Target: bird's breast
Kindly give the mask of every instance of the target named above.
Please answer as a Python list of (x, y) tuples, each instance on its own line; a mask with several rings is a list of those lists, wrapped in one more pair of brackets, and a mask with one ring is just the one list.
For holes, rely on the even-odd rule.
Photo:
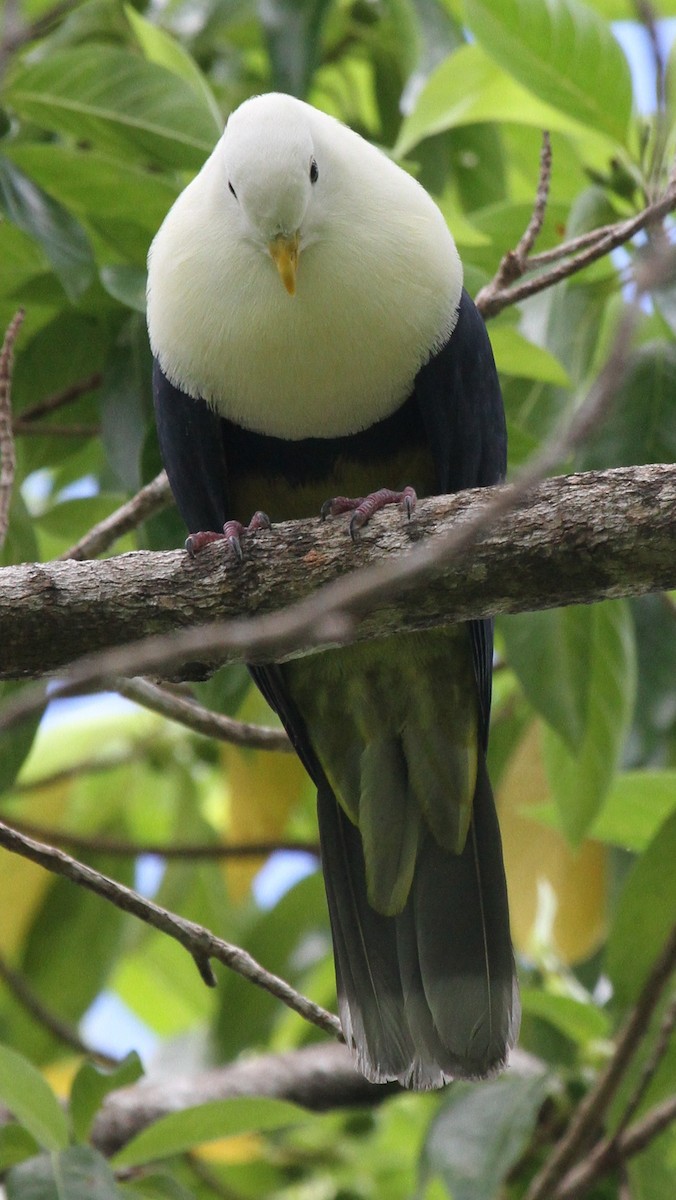
[(400, 238), (387, 242), (344, 232), (340, 237), (311, 244), (301, 252), (295, 297), (286, 294), (270, 256), (259, 248), (244, 242), (188, 245), (180, 256), (156, 253), (150, 263), (149, 324), (154, 351), (170, 381), (191, 395), (202, 396), (224, 417), (250, 430), (282, 438), (334, 437), (356, 432), (388, 416), (408, 397), (419, 368), (451, 335), (461, 287), (450, 256), (434, 261), (425, 253), (417, 263)]

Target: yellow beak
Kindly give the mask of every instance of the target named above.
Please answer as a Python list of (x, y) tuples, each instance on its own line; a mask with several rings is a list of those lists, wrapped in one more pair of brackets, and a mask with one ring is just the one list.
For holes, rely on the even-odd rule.
[(299, 234), (297, 232), (290, 236), (280, 234), (269, 243), (268, 248), (288, 295), (295, 296), (296, 288), (296, 279), (299, 256)]

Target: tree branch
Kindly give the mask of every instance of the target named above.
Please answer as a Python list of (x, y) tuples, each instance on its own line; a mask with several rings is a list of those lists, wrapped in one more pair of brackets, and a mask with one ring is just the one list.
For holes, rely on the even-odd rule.
[(672, 1096), (651, 1109), (642, 1119), (629, 1126), (620, 1138), (601, 1141), (581, 1164), (569, 1172), (552, 1196), (552, 1200), (576, 1200), (586, 1194), (595, 1181), (643, 1150), (676, 1119), (676, 1096)]
[(283, 729), (236, 720), (228, 716), (210, 711), (193, 700), (176, 695), (169, 690), (141, 677), (117, 681), (116, 689), (120, 695), (142, 706), (182, 725), (201, 735), (248, 748), (288, 752), (294, 752), (289, 739)]
[(343, 1037), (338, 1018), (299, 993), (283, 980), (266, 970), (246, 951), (217, 937), (204, 927), (176, 915), (61, 851), (31, 839), (0, 821), (0, 845), (9, 850), (78, 885), (91, 891), (174, 939), (185, 948), (192, 957), (205, 983), (215, 987), (216, 981), (211, 965), (211, 959), (216, 959), (254, 984), (266, 990), (305, 1019), (333, 1037)]
[(397, 1084), (370, 1084), (355, 1067), (350, 1053), (346, 1047), (337, 1043), (322, 1043), (286, 1053), (257, 1055), (236, 1063), (187, 1076), (172, 1077), (171, 1087), (167, 1087), (166, 1080), (144, 1081), (109, 1094), (92, 1128), (92, 1143), (105, 1155), (111, 1155), (150, 1123), (170, 1113), (211, 1101), (248, 1096), (286, 1099), (318, 1112), (351, 1105), (372, 1106), (401, 1090)]
[[(564, 259), (555, 266), (520, 283), (505, 283), (503, 275), (503, 260), (494, 279), (481, 290), (474, 301), (486, 321), (506, 308), (545, 290), (562, 280), (572, 276), (629, 241), (639, 232), (661, 221), (676, 208), (676, 173), (673, 168), (664, 194), (633, 217), (592, 231), (552, 249), (518, 262), (513, 251), (511, 281), (522, 275), (536, 271), (553, 261)], [(539, 207), (543, 169), (534, 211)]]
[(99, 523), (91, 528), (80, 541), (59, 556), (59, 561), (72, 560), (80, 561), (94, 557), (110, 547), (115, 541), (147, 519), (170, 505), (172, 498), (166, 472), (162, 471), (149, 483), (142, 488), (128, 501)]
[[(92, 1138), (94, 1145), (104, 1154), (111, 1155), (150, 1123), (170, 1113), (211, 1101), (247, 1096), (286, 1099), (315, 1112), (322, 1112), (346, 1106), (374, 1106), (393, 1094), (400, 1094), (404, 1091), (398, 1083), (376, 1084), (368, 1082), (356, 1068), (351, 1054), (344, 1045), (333, 1042), (313, 1045), (285, 1053), (256, 1055), (231, 1064), (186, 1076), (172, 1077), (172, 1087), (167, 1087), (166, 1080), (146, 1080), (110, 1093), (93, 1125)], [(524, 1051), (514, 1050), (510, 1056), (510, 1070), (517, 1074), (532, 1073), (536, 1060)]]
[(117, 1066), (118, 1060), (105, 1053), (87, 1045), (80, 1037), (76, 1028), (65, 1021), (55, 1013), (38, 997), (22, 974), (13, 969), (5, 960), (0, 954), (0, 977), (17, 1001), (36, 1023), (47, 1029), (55, 1038), (77, 1053), (90, 1057), (107, 1067)]
[[(582, 1153), (593, 1139), (640, 1043), (665, 987), (676, 967), (676, 926), (674, 926), (644, 985), (640, 995), (627, 1021), (618, 1038), (613, 1056), (595, 1084), (580, 1103), (564, 1136), (554, 1148), (543, 1168), (533, 1180), (524, 1200), (549, 1200), (558, 1195), (558, 1187), (568, 1176)], [(592, 1153), (600, 1152), (597, 1145)]]
[(109, 837), (101, 835), (86, 835), (13, 818), (7, 822), (7, 827), (53, 846), (66, 846), (81, 852), (99, 853), (117, 857), (134, 857), (152, 855), (169, 860), (193, 861), (198, 860), (218, 860), (266, 857), (279, 851), (310, 854), (319, 857), (319, 845), (308, 841), (292, 840), (280, 840), (225, 844), (217, 840), (197, 843), (184, 843), (142, 842)]
[[(341, 522), (299, 521), (259, 532), (248, 541), (244, 562), (236, 565), (221, 545), (210, 546), (194, 561), (182, 552), (129, 554), (100, 562), (25, 564), (0, 570), (0, 626), (6, 631), (0, 650), (0, 678), (23, 678), (57, 670), (80, 654), (108, 650), (101, 662), (81, 662), (69, 675), (69, 688), (84, 690), (128, 673), (164, 671), (198, 679), (224, 661), (278, 657), (347, 639), (364, 639), (500, 613), (517, 612), (644, 593), (676, 587), (676, 466), (656, 465), (552, 478), (529, 490), (513, 511), (479, 534), (471, 549), (445, 564), (440, 549), (456, 548), (483, 517), (508, 497), (510, 485), (421, 501), (409, 523), (398, 514), (379, 514), (353, 547)], [(39, 705), (45, 696), (35, 693), (14, 705), (15, 717)], [(412, 603), (409, 588), (425, 578)], [(245, 613), (257, 614), (255, 621), (231, 620)], [(150, 640), (128, 646), (140, 633)], [(350, 573), (351, 568), (367, 566), (369, 571)]]
[(11, 398), (12, 373), (14, 344), (24, 317), (24, 309), (19, 309), (7, 328), (0, 353), (0, 549), (4, 544), (9, 525), (9, 517), (15, 476), (16, 460), (12, 423)]

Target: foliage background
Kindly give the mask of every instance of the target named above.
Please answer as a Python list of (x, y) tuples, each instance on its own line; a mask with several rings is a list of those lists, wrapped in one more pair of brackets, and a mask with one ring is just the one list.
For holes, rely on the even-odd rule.
[[(630, 2), (553, 0), (169, 0), (165, 3), (6, 1), (0, 57), (0, 326), (25, 306), (12, 385), (18, 471), (2, 564), (55, 557), (158, 472), (161, 466), (153, 427), (144, 309), (145, 259), (149, 242), (173, 200), (210, 151), (230, 110), (253, 92), (278, 89), (306, 97), (386, 148), (435, 195), (459, 244), (470, 292), (475, 295), (520, 236), (532, 210), (543, 126), (551, 130), (554, 160), (551, 198), (537, 250), (638, 211), (663, 188), (674, 150), (674, 53), (666, 53), (651, 112), (637, 112), (629, 68), (609, 23), (637, 17)], [(673, 597), (656, 596), (500, 620), (490, 768), (499, 794), (515, 937), (521, 957), (524, 1013), (521, 1046), (539, 1061), (534, 1077), (509, 1076), (489, 1085), (457, 1085), (441, 1096), (401, 1096), (372, 1111), (320, 1116), (258, 1104), (201, 1115), (127, 1158), (142, 1170), (117, 1177), (86, 1144), (90, 1121), (106, 1086), (16, 995), (16, 973), (47, 1010), (76, 1028), (102, 994), (118, 998), (139, 1022), (138, 1045), (158, 1044), (145, 1067), (181, 1075), (258, 1050), (286, 1051), (319, 1035), (265, 994), (223, 970), (216, 992), (206, 990), (184, 951), (100, 901), (0, 850), (0, 963), (6, 985), (0, 994), (0, 1092), (16, 1121), (0, 1130), (0, 1161), (9, 1197), (63, 1195), (109, 1197), (291, 1197), (452, 1196), (457, 1200), (519, 1195), (600, 1066), (668, 932), (676, 911), (676, 647)], [(92, 839), (80, 856), (116, 878), (151, 888), (161, 903), (235, 941), (322, 1004), (336, 1005), (322, 881), (316, 868), (271, 904), (249, 888), (260, 863), (144, 859), (101, 853), (96, 839), (114, 836), (137, 844), (315, 840), (312, 790), (292, 757), (215, 745), (142, 710), (79, 705), (1, 742), (1, 816)], [(491, 321), (490, 331), (505, 391), (512, 470), (581, 402), (603, 363), (625, 304), (626, 265), (645, 250), (646, 237)], [(609, 422), (563, 470), (676, 460), (676, 292), (666, 285), (644, 305), (627, 376)], [(627, 1165), (633, 1200), (668, 1200), (676, 1167), (676, 1140), (667, 1132)], [(230, 668), (195, 690), (202, 704), (267, 723), (272, 719), (241, 669)], [(118, 543), (114, 550), (174, 548), (184, 537), (177, 514), (167, 510)], [(641, 1111), (673, 1091), (676, 1057), (672, 1046), (653, 1075)], [(84, 1027), (97, 1048), (120, 1052), (119, 1032), (89, 1018)], [(67, 1125), (44, 1083), (17, 1053), (28, 1058), (70, 1106)], [(622, 31), (651, 58), (647, 31), (635, 22)], [(651, 1029), (623, 1089), (625, 1099), (653, 1042)], [(620, 1184), (611, 1176), (591, 1194), (614, 1197)], [(676, 4), (654, 3), (657, 17), (676, 16)], [(621, 1111), (622, 1095), (608, 1114), (609, 1129)], [(54, 1190), (57, 1160), (67, 1191)]]

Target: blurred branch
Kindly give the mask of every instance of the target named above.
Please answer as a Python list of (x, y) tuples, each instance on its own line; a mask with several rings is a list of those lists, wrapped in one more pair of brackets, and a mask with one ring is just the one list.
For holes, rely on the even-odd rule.
[(103, 377), (101, 372), (94, 372), (61, 390), (52, 394), (36, 404), (26, 408), (22, 411), (18, 420), (23, 425), (27, 425), (37, 421), (43, 416), (54, 412), (100, 386)]
[(61, 424), (51, 425), (33, 424), (20, 418), (13, 421), (13, 431), (15, 436), (22, 436), (74, 438), (86, 438), (98, 436), (100, 432), (98, 425), (84, 424)]
[(300, 994), (283, 980), (267, 971), (244, 950), (217, 937), (204, 927), (174, 914), (119, 883), (57, 849), (30, 839), (0, 821), (0, 843), (3, 847), (92, 892), (175, 940), (185, 948), (192, 957), (205, 983), (209, 986), (217, 985), (210, 961), (214, 959), (270, 993), (306, 1020), (335, 1037), (342, 1037), (338, 1018)]
[(189, 1076), (172, 1076), (171, 1087), (167, 1087), (166, 1080), (146, 1080), (112, 1093), (106, 1098), (92, 1129), (92, 1143), (106, 1155), (112, 1154), (150, 1123), (169, 1113), (211, 1101), (247, 1096), (286, 1099), (318, 1112), (351, 1105), (372, 1106), (401, 1090), (397, 1084), (380, 1085), (369, 1083), (355, 1067), (350, 1053), (344, 1045), (322, 1043), (282, 1054), (263, 1054)]
[(38, 1024), (47, 1030), (60, 1042), (81, 1054), (94, 1059), (104, 1066), (111, 1067), (117, 1065), (118, 1060), (87, 1045), (80, 1037), (76, 1029), (49, 1009), (34, 992), (22, 974), (11, 967), (0, 954), (0, 977), (19, 1004), (33, 1019)]
[(581, 1164), (570, 1172), (551, 1196), (551, 1200), (575, 1200), (585, 1194), (599, 1178), (622, 1165), (630, 1158), (642, 1151), (676, 1120), (676, 1096), (672, 1096), (650, 1110), (643, 1118), (627, 1128), (620, 1137), (601, 1141)]
[(635, 1088), (626, 1105), (617, 1127), (610, 1141), (612, 1147), (613, 1142), (619, 1140), (637, 1111), (656, 1073), (668, 1050), (676, 1022), (676, 995), (674, 995), (668, 1005), (660, 1026), (653, 1051), (643, 1066)]
[(161, 471), (152, 481), (143, 487), (128, 501), (99, 523), (91, 528), (80, 541), (61, 554), (57, 561), (75, 560), (80, 561), (93, 558), (107, 549), (118, 539), (135, 528), (144, 521), (169, 506), (172, 500), (171, 492), (165, 470)]
[(24, 25), (21, 20), (19, 0), (4, 0), (4, 29), (0, 47), (0, 75), (2, 74), (9, 59), (16, 51), (34, 39), (44, 36), (73, 9), (79, 5), (82, 0), (65, 0), (44, 13), (32, 23)]
[(178, 696), (169, 690), (141, 677), (117, 680), (115, 690), (124, 697), (184, 726), (201, 735), (248, 748), (288, 752), (292, 753), (293, 749), (287, 735), (283, 729), (240, 721), (205, 708), (193, 700)]
[(12, 427), (11, 392), (14, 344), (24, 317), (24, 310), (20, 308), (11, 321), (6, 331), (0, 355), (0, 549), (4, 544), (9, 525), (9, 518), (15, 475), (16, 459)]
[[(676, 969), (676, 926), (674, 926), (644, 985), (640, 995), (616, 1043), (614, 1054), (595, 1084), (580, 1103), (564, 1136), (554, 1148), (544, 1166), (532, 1182), (524, 1200), (549, 1200), (570, 1195), (565, 1189), (569, 1175), (601, 1126), (610, 1104), (640, 1044), (667, 983)], [(598, 1170), (606, 1169), (600, 1148), (604, 1143), (597, 1143), (592, 1152)], [(620, 1139), (621, 1144), (627, 1136), (628, 1131)]]
[(144, 855), (153, 855), (169, 860), (211, 860), (259, 857), (265, 857), (279, 851), (298, 852), (319, 856), (319, 844), (302, 841), (286, 841), (282, 840), (225, 844), (217, 841), (200, 843), (184, 844), (153, 842), (140, 842), (93, 835), (84, 835), (71, 831), (54, 828), (12, 817), (7, 823), (7, 827), (54, 846), (68, 846), (75, 850), (124, 857), (138, 857)]
[[(324, 1112), (347, 1106), (370, 1107), (379, 1104), (390, 1096), (404, 1091), (398, 1083), (377, 1084), (369, 1083), (356, 1068), (351, 1054), (344, 1045), (333, 1042), (316, 1044), (284, 1053), (254, 1055), (236, 1062), (187, 1076), (173, 1075), (169, 1089), (165, 1080), (148, 1079), (111, 1093), (107, 1096), (93, 1126), (92, 1141), (103, 1154), (111, 1155), (149, 1124), (167, 1114), (211, 1101), (242, 1097), (269, 1097), (288, 1100), (314, 1112)], [(515, 1050), (510, 1055), (510, 1072), (525, 1075), (543, 1067), (526, 1052)]]

